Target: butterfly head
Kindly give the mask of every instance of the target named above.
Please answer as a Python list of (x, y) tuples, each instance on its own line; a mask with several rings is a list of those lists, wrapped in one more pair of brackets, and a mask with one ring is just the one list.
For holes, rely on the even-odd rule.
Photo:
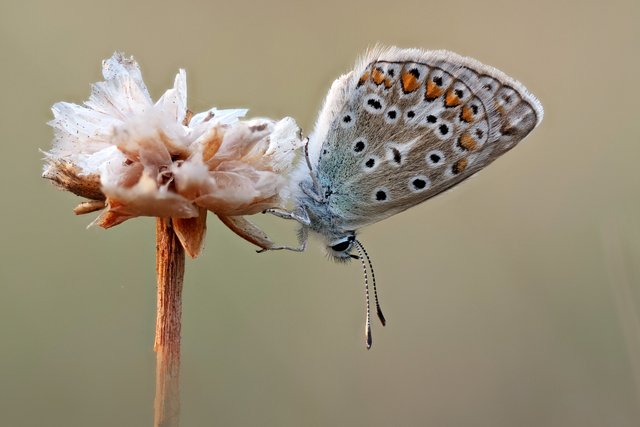
[(343, 235), (327, 240), (327, 251), (330, 257), (337, 261), (347, 261), (354, 257), (351, 253), (356, 241), (356, 236), (354, 231), (349, 231)]

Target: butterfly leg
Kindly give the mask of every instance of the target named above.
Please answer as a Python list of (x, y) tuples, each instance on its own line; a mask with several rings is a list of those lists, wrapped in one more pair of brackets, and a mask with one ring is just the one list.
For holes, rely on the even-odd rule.
[(304, 149), (306, 163), (309, 170), (309, 173), (313, 183), (313, 190), (307, 188), (301, 185), (302, 191), (313, 199), (319, 202), (325, 202), (325, 198), (323, 195), (323, 188), (318, 179), (311, 165), (308, 149), (309, 139), (307, 137), (305, 145), (305, 151)]
[(289, 211), (282, 209), (275, 208), (271, 208), (264, 211), (263, 213), (268, 213), (283, 219), (294, 220), (305, 226), (310, 226), (310, 220), (307, 214), (302, 208), (297, 211)]
[(308, 239), (308, 228), (303, 225), (300, 230), (298, 237), (299, 243), (300, 243), (298, 247), (282, 246), (274, 246), (267, 248), (263, 248), (255, 252), (262, 253), (267, 251), (280, 250), (287, 250), (295, 252), (303, 252), (305, 251)]

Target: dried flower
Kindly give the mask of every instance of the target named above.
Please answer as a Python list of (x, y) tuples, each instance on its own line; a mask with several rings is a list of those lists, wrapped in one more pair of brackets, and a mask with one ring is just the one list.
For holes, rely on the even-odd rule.
[(262, 247), (270, 247), (271, 243), (266, 236), (240, 216), (286, 205), (289, 195), (289, 176), (299, 160), (299, 149), (303, 144), (298, 126), (291, 117), (276, 121), (268, 119), (238, 120), (248, 112), (244, 109), (222, 110), (213, 109), (194, 115), (186, 107), (186, 73), (182, 69), (176, 76), (173, 88), (166, 91), (157, 102), (153, 102), (142, 79), (138, 63), (117, 53), (103, 63), (104, 81), (94, 84), (89, 99), (82, 105), (63, 102), (55, 104), (52, 109), (54, 118), (50, 123), (55, 132), (53, 148), (47, 153), (43, 176), (62, 188), (88, 199), (76, 208), (76, 214), (105, 208), (95, 222), (106, 229), (138, 216), (171, 217), (179, 237), (190, 256), (197, 256), (200, 251), (205, 228), (207, 210), (214, 212), (231, 228), (246, 239)]

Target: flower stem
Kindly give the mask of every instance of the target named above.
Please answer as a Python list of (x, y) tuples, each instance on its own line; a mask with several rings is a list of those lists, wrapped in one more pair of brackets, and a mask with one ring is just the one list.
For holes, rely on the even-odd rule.
[(175, 232), (170, 218), (156, 218), (156, 261), (157, 283), (157, 308), (156, 331), (154, 347), (156, 354), (156, 387), (154, 427), (177, 427), (179, 423), (180, 402), (179, 393), (180, 347), (182, 302), (181, 301), (185, 262), (185, 252)]

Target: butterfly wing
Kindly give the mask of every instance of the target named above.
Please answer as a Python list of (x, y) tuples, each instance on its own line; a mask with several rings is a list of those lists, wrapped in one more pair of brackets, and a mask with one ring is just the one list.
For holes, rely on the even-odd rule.
[(416, 205), (448, 189), (482, 169), (513, 147), (539, 124), (543, 116), (542, 105), (523, 85), (496, 69), (450, 52), (391, 48), (370, 52), (352, 72), (336, 80), (326, 100), (310, 142), (312, 163), (316, 164), (318, 178), (329, 194), (329, 208), (340, 221), (342, 229), (355, 229), (380, 220)]

